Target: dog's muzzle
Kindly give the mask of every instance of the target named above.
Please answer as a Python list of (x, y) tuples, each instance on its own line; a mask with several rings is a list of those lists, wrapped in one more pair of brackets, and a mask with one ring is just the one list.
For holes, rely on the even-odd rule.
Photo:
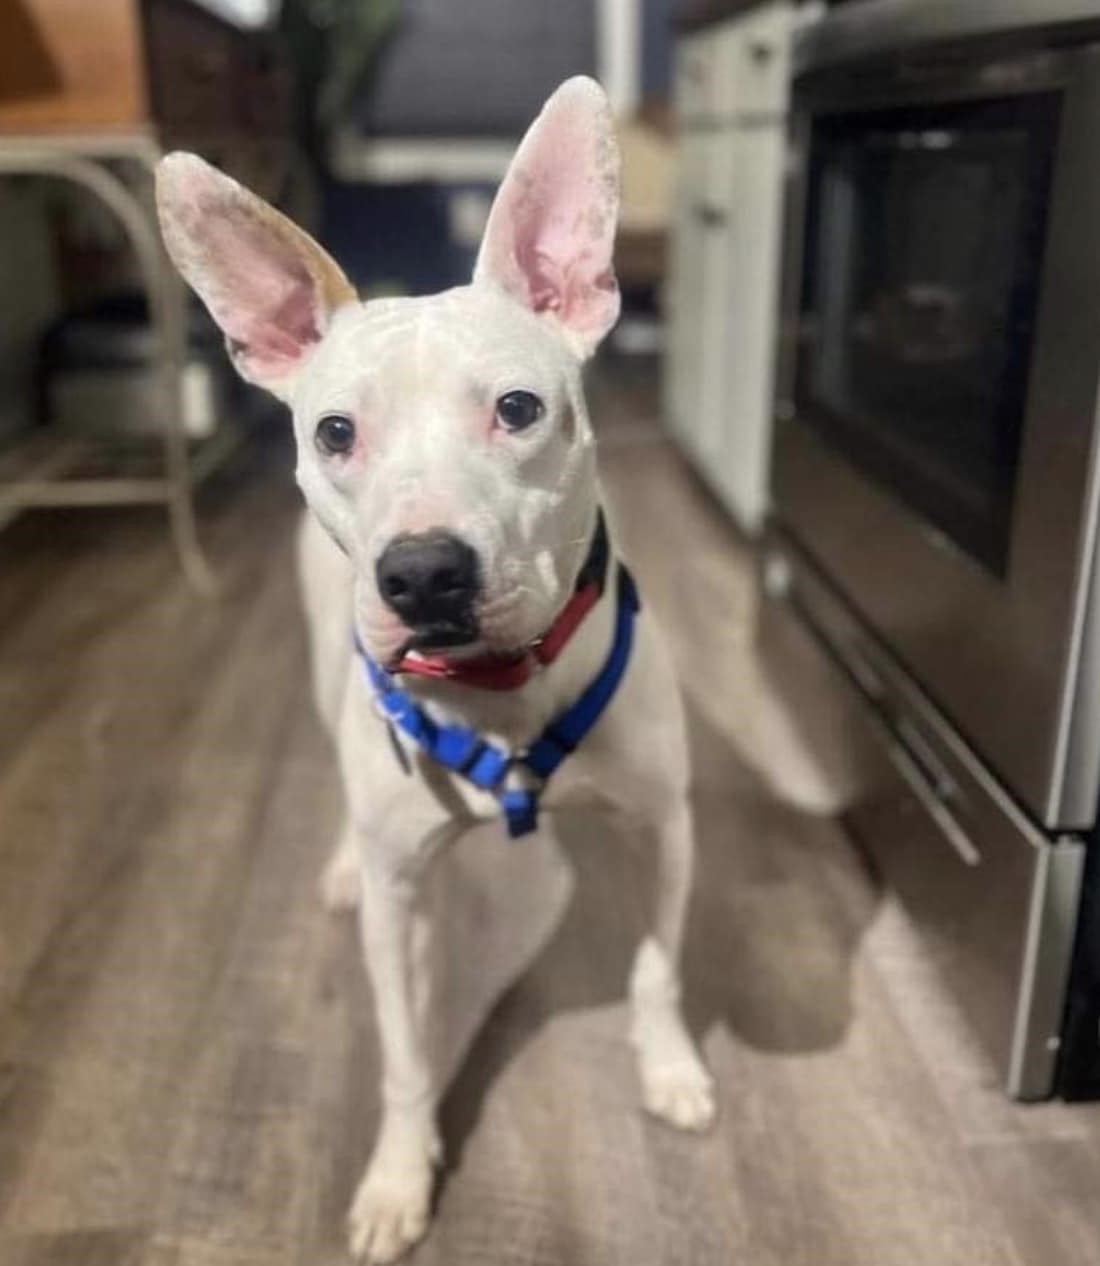
[(376, 583), (383, 601), (402, 621), (413, 635), (409, 646), (416, 649), (454, 647), (474, 641), (478, 634), (475, 604), (480, 592), (480, 577), (477, 554), (468, 544), (445, 530), (433, 529), (423, 533), (406, 533), (393, 538), (379, 557), (376, 566)]

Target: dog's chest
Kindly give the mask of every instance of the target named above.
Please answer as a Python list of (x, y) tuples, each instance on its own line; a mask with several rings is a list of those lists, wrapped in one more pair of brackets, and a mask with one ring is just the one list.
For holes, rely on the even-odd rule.
[[(480, 821), (503, 820), (501, 804), (493, 794), (480, 790), (459, 776), (451, 774), (422, 753), (415, 753), (409, 765), (409, 776), (420, 779), (448, 816), (458, 820), (472, 819)], [(545, 812), (584, 806), (595, 807), (606, 803), (607, 797), (601, 789), (596, 760), (587, 758), (582, 748), (570, 757), (544, 786), (539, 794), (539, 808)]]
[[(614, 612), (611, 603), (600, 603), (590, 614), (562, 657), (547, 670), (528, 681), (521, 689), (496, 692), (476, 689), (444, 680), (411, 680), (401, 683), (433, 738), (429, 741), (403, 725), (389, 725), (389, 736), (379, 735), (391, 778), (412, 779), (423, 785), (449, 818), (461, 820), (502, 819), (501, 790), (536, 790), (541, 811), (609, 801), (608, 746), (604, 725), (598, 724), (542, 785), (522, 761), (523, 752), (555, 733), (554, 728), (585, 693), (608, 655)], [(478, 776), (464, 777), (448, 756), (437, 762), (431, 750), (445, 730), (453, 733), (455, 742), (447, 741), (449, 750), (480, 740), (470, 753), (485, 748), (518, 758), (505, 779), (488, 792)], [(370, 718), (375, 732), (384, 725), (381, 708), (371, 707)]]

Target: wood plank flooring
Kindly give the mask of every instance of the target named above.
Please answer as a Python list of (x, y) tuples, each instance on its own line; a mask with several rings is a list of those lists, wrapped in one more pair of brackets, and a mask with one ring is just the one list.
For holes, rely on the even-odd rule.
[[(214, 605), (187, 591), (155, 512), (29, 516), (0, 537), (0, 1266), (317, 1266), (344, 1261), (342, 1218), (376, 1124), (374, 1032), (352, 924), (320, 910), (314, 882), (339, 814), (334, 765), (310, 706), (291, 555), (297, 501), (280, 448), (219, 481), (203, 505), (203, 533), (223, 584)], [(433, 1231), (412, 1260), (424, 1266), (1093, 1266), (1100, 1258), (1100, 1118), (1093, 1107), (1013, 1107), (922, 955), (919, 936), (887, 894), (877, 890), (839, 825), (777, 804), (745, 762), (747, 701), (758, 687), (750, 646), (754, 604), (750, 554), (658, 434), (649, 384), (597, 386), (606, 483), (649, 604), (666, 625), (685, 673), (695, 754), (701, 861), (686, 955), (686, 1007), (720, 1085), (721, 1124), (708, 1138), (682, 1138), (639, 1115), (621, 996), (641, 908), (623, 882), (624, 852), (601, 819), (573, 815), (564, 839), (579, 882), (568, 914), (543, 952), (490, 1016), (453, 1085), (442, 1116), (449, 1157)]]

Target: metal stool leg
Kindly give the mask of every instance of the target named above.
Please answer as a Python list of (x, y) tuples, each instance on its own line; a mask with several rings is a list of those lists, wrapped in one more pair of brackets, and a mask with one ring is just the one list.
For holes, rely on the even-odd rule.
[[(216, 590), (216, 582), (200, 548), (194, 511), (192, 480), (181, 394), (186, 355), (186, 298), (184, 289), (164, 251), (155, 223), (147, 218), (148, 209), (130, 190), (126, 190), (139, 214), (126, 222), (145, 277), (161, 357), (160, 376), (164, 415), (164, 452), (167, 477), (171, 487), (169, 514), (173, 537), (186, 577), (199, 592), (212, 596)], [(151, 178), (156, 159), (152, 156), (146, 166)]]
[[(20, 172), (55, 176), (72, 181), (96, 195), (116, 216), (134, 249), (149, 298), (150, 314), (157, 332), (158, 372), (162, 387), (165, 480), (170, 490), (164, 499), (168, 507), (173, 538), (186, 577), (199, 592), (213, 595), (216, 585), (199, 544), (193, 506), (190, 461), (181, 400), (181, 384), (186, 351), (184, 291), (162, 247), (151, 197), (142, 198), (129, 185), (100, 161), (38, 142), (0, 150), (0, 172)], [(160, 153), (150, 140), (136, 152), (131, 148), (124, 157), (136, 160), (150, 178)]]

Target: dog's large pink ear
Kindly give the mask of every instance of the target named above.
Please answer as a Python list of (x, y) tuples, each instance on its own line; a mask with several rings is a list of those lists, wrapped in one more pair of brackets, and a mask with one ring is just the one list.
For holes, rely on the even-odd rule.
[(549, 99), (521, 143), (493, 205), (475, 271), (475, 279), (494, 282), (536, 312), (554, 318), (578, 353), (588, 356), (617, 319), (621, 301), (612, 265), (619, 201), (619, 157), (609, 102), (601, 87), (589, 77), (576, 77), (565, 82)]
[(173, 153), (162, 160), (157, 169), (157, 201), (163, 235), (170, 256), (189, 285), (197, 292), (226, 336), (232, 359), (243, 376), (281, 396), (287, 395), (294, 376), (323, 335), (334, 311), (357, 296), (338, 266), (311, 237), (261, 199), (193, 154)]

